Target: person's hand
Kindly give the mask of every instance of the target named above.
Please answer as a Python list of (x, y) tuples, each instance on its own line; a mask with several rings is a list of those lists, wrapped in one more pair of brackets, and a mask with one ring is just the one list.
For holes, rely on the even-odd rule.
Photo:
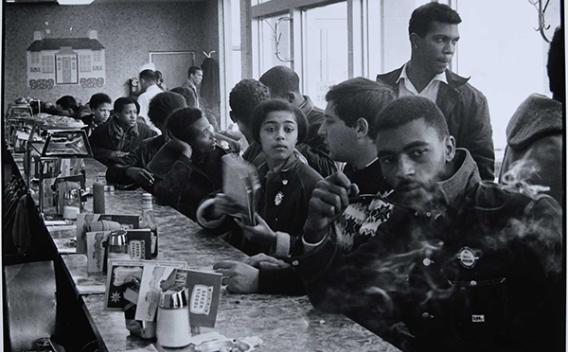
[(117, 159), (124, 157), (130, 153), (125, 151), (116, 150), (116, 151), (111, 152), (111, 157)]
[(155, 179), (152, 173), (145, 169), (137, 167), (128, 167), (125, 172), (127, 177), (134, 181), (137, 185), (144, 186), (151, 186), (155, 183)]
[(168, 133), (168, 146), (184, 155), (188, 158), (191, 158), (192, 154), (192, 149), (190, 145), (188, 143), (181, 140), (177, 138), (170, 133)]
[(223, 193), (219, 193), (215, 196), (213, 205), (212, 214), (214, 218), (219, 218), (224, 215), (236, 215), (241, 213), (244, 211), (235, 202), (231, 197)]
[(349, 203), (349, 196), (356, 196), (359, 192), (358, 187), (354, 184), (340, 171), (319, 182), (313, 192), (309, 204), (308, 215), (304, 227), (304, 236), (305, 240), (312, 243), (318, 243), (323, 235), (322, 231), (330, 225), (335, 220), (337, 216), (341, 215)]
[(252, 226), (247, 225), (238, 219), (235, 220), (240, 227), (242, 228), (245, 238), (252, 242), (256, 243), (260, 245), (273, 245), (276, 240), (276, 233), (273, 231), (262, 217), (255, 212), (256, 225)]
[(244, 260), (244, 263), (257, 268), (264, 269), (281, 269), (290, 267), (290, 265), (282, 260), (276, 258), (265, 254), (261, 253), (250, 257)]
[(253, 293), (258, 292), (258, 285), (259, 269), (253, 267), (242, 262), (227, 260), (229, 261), (224, 261), (214, 264), (213, 269), (222, 274), (223, 276), (223, 283), (228, 284), (227, 288), (230, 292), (237, 293)]

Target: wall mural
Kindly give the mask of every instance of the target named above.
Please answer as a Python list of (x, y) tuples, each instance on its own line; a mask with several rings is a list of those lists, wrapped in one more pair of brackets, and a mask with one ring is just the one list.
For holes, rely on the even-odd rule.
[(34, 32), (34, 40), (27, 50), (28, 84), (31, 89), (51, 89), (57, 85), (78, 85), (82, 88), (100, 88), (104, 86), (106, 76), (105, 57), (105, 48), (98, 40), (96, 31), (90, 30), (86, 38), (45, 38), (43, 32), (38, 31)]

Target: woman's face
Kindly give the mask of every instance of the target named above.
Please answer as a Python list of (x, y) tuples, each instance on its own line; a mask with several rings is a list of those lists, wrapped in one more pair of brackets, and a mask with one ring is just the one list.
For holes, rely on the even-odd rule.
[(109, 118), (111, 110), (111, 104), (107, 103), (103, 103), (98, 106), (93, 112), (94, 116), (94, 123), (99, 124), (103, 123)]
[(274, 162), (285, 161), (293, 152), (298, 140), (298, 127), (294, 113), (287, 111), (274, 111), (269, 113), (260, 128), (260, 141), (263, 151), (268, 159)]

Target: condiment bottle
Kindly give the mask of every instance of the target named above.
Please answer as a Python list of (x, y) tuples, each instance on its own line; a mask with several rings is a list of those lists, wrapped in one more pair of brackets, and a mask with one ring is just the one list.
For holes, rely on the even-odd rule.
[(187, 302), (187, 287), (179, 291), (174, 291), (170, 290), (161, 293), (157, 314), (156, 338), (159, 344), (164, 347), (175, 348), (185, 347), (191, 342), (191, 332), (188, 307)]
[(140, 228), (147, 228), (151, 230), (151, 257), (155, 258), (158, 254), (158, 230), (156, 221), (153, 213), (152, 196), (150, 193), (143, 193), (142, 198), (143, 198), (142, 207), (141, 221)]

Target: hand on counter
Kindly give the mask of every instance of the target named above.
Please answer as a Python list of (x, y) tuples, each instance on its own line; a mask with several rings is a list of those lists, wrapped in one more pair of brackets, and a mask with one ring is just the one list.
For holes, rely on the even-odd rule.
[(242, 262), (227, 260), (215, 264), (212, 268), (223, 275), (223, 283), (228, 285), (227, 288), (230, 292), (237, 293), (254, 293), (258, 292), (258, 287), (259, 269), (253, 267)]
[(148, 187), (154, 185), (155, 179), (152, 173), (145, 169), (137, 167), (128, 167), (125, 172), (127, 177), (128, 177), (138, 185), (144, 187)]
[(282, 269), (290, 267), (290, 265), (284, 261), (268, 255), (261, 253), (250, 257), (244, 260), (244, 263), (257, 268), (262, 269)]
[(261, 216), (255, 213), (256, 225), (252, 226), (247, 225), (238, 219), (235, 219), (236, 223), (242, 228), (245, 238), (252, 242), (256, 243), (260, 245), (267, 245), (271, 246), (275, 244), (276, 238), (276, 234)]
[(312, 194), (309, 204), (308, 216), (304, 228), (304, 239), (310, 243), (316, 243), (322, 240), (322, 236), (327, 232), (323, 231), (335, 220), (337, 216), (341, 215), (349, 203), (349, 197), (359, 194), (358, 186), (352, 183), (342, 172), (337, 172), (318, 183)]
[(129, 152), (117, 150), (111, 152), (110, 157), (117, 160), (126, 156), (130, 153)]

